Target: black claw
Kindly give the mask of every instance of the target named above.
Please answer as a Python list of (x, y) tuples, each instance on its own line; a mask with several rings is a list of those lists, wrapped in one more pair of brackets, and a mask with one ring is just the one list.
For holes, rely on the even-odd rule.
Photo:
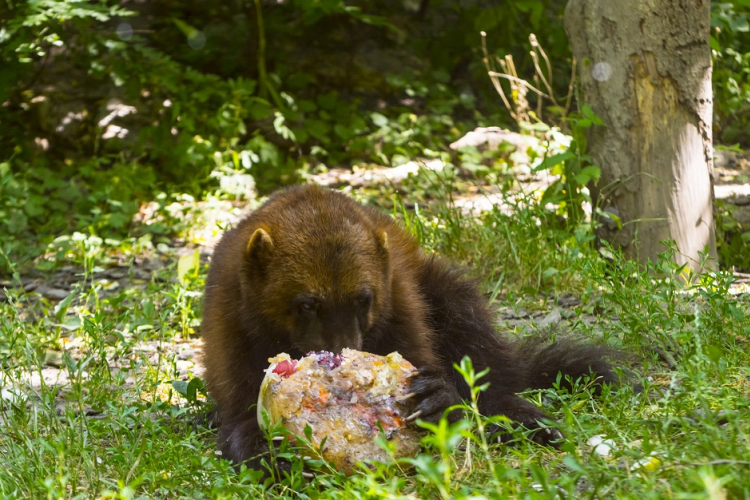
[[(510, 423), (515, 428), (521, 428), (530, 430), (529, 439), (538, 444), (544, 446), (550, 446), (555, 448), (559, 448), (565, 438), (564, 434), (559, 430), (555, 428), (541, 427), (539, 420), (524, 421)], [(490, 435), (493, 436), (498, 443), (506, 443), (514, 439), (514, 434), (505, 428), (498, 426), (492, 426), (489, 431)]]
[(400, 400), (409, 400), (413, 408), (414, 412), (408, 420), (410, 421), (418, 417), (428, 422), (435, 423), (441, 418), (446, 408), (460, 402), (460, 398), (454, 385), (446, 380), (441, 372), (428, 369), (420, 369), (417, 376), (411, 377), (409, 394), (403, 396)]

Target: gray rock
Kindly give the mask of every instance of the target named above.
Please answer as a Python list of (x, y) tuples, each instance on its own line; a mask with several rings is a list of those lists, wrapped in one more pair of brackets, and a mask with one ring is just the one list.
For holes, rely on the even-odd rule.
[(70, 291), (64, 289), (51, 287), (43, 284), (40, 284), (34, 291), (46, 298), (54, 300), (61, 300), (67, 297)]
[(508, 308), (505, 308), (499, 311), (499, 315), (501, 319), (513, 320), (526, 319), (532, 316), (526, 311), (522, 309), (513, 310)]
[[(733, 203), (731, 199), (737, 199), (741, 197), (750, 196), (750, 184), (720, 184), (714, 186), (714, 194), (716, 199), (725, 200), (729, 203)], [(738, 202), (733, 204), (739, 204)]]
[(557, 297), (557, 303), (560, 307), (569, 308), (578, 306), (582, 303), (579, 298), (571, 294), (564, 294)]
[(45, 354), (44, 363), (47, 366), (58, 367), (62, 366), (63, 353), (59, 351), (51, 350), (47, 350)]
[(731, 168), (736, 166), (742, 154), (735, 151), (733, 151), (714, 149), (714, 166), (717, 168)]
[(128, 275), (128, 269), (126, 268), (119, 267), (117, 268), (110, 269), (102, 273), (107, 277), (116, 280), (127, 277)]
[(739, 223), (744, 226), (750, 226), (750, 206), (738, 206), (732, 213), (732, 218)]
[(750, 195), (739, 195), (735, 197), (727, 199), (727, 203), (730, 203), (734, 205), (741, 206), (745, 206), (750, 205)]
[(481, 150), (490, 149), (496, 149), (501, 143), (507, 143), (513, 146), (519, 151), (524, 152), (530, 147), (539, 147), (539, 140), (532, 136), (524, 135), (497, 127), (480, 127), (468, 133), (460, 139), (450, 145), (450, 149), (457, 150), (463, 147), (476, 147)]
[(555, 309), (546, 315), (539, 323), (539, 327), (549, 327), (558, 325), (562, 319), (562, 316), (559, 310)]

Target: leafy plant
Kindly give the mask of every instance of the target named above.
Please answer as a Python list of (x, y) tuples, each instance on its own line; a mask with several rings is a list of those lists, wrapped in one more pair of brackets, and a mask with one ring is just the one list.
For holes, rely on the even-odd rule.
[(572, 139), (567, 151), (545, 158), (534, 170), (539, 171), (545, 170), (558, 177), (545, 190), (541, 199), (542, 204), (552, 203), (557, 206), (557, 214), (565, 217), (565, 222), (568, 228), (575, 229), (580, 225), (585, 223), (590, 216), (584, 211), (587, 205), (591, 212), (592, 202), (588, 189), (590, 183), (596, 183), (602, 174), (599, 167), (593, 164), (593, 158), (587, 154), (587, 142), (586, 135), (587, 129), (593, 126), (604, 126), (604, 122), (586, 105), (582, 105), (580, 114), (574, 113), (567, 117), (566, 121), (570, 126)]
[(750, 75), (750, 22), (750, 4), (745, 0), (736, 0), (729, 2), (712, 2), (712, 11), (711, 22), (712, 32), (710, 40), (714, 63), (713, 75), (714, 93), (715, 137), (728, 144), (740, 143), (746, 146), (750, 145), (747, 139), (750, 135)]
[(715, 201), (715, 207), (717, 250), (721, 265), (727, 268), (735, 268), (741, 270), (745, 270), (750, 269), (750, 231), (745, 231), (742, 225), (736, 219), (733, 213), (738, 208), (734, 205), (726, 203), (722, 200)]

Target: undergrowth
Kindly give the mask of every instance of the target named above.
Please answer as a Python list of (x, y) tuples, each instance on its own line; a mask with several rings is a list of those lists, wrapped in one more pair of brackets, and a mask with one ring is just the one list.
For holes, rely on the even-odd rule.
[[(376, 464), (350, 479), (325, 468), (310, 479), (303, 474), (303, 462), (287, 450), (293, 473), (262, 483), (260, 472), (246, 469), (237, 472), (215, 452), (215, 432), (201, 416), (212, 407), (191, 367), (186, 372), (175, 348), (195, 340), (206, 265), (190, 254), (155, 272), (150, 280), (112, 291), (101, 277), (110, 256), (106, 245), (84, 238), (58, 258), (75, 267), (81, 278), (68, 297), (56, 303), (21, 289), (14, 280), (5, 285), (7, 300), (0, 304), (0, 365), (2, 369), (0, 414), (0, 498), (290, 498), (392, 499), (411, 498), (744, 498), (750, 496), (750, 355), (750, 324), (747, 297), (733, 294), (731, 274), (707, 272), (691, 278), (674, 265), (669, 252), (645, 269), (616, 255), (606, 260), (580, 236), (549, 230), (541, 221), (544, 211), (530, 199), (516, 204), (512, 214), (496, 209), (475, 220), (447, 201), (441, 208), (402, 209), (399, 215), (430, 251), (447, 254), (475, 268), (484, 279), (489, 298), (501, 306), (554, 309), (558, 293), (574, 291), (581, 298), (551, 333), (570, 331), (620, 348), (628, 355), (622, 362), (627, 383), (593, 398), (591, 383), (578, 380), (571, 392), (552, 390), (529, 392), (525, 396), (556, 419), (567, 437), (560, 450), (535, 445), (518, 430), (513, 444), (497, 444), (485, 431), (492, 425), (505, 425), (502, 419), (477, 414), (476, 399), (482, 397), (482, 375), (474, 373), (468, 360), (458, 367), (475, 389), (461, 422), (424, 426), (423, 451), (414, 458), (390, 465)], [(508, 335), (524, 335), (537, 328), (530, 321), (505, 328)]]
[[(565, 95), (570, 67), (560, 16), (565, 3), (556, 0), (457, 4), (443, 1), (363, 2), (364, 9), (339, 1), (256, 2), (185, 4), (133, 3), (127, 11), (116, 2), (59, 1), (9, 2), (0, 21), (0, 263), (0, 455), (0, 499), (172, 498), (365, 499), (438, 498), (750, 498), (750, 308), (732, 274), (708, 271), (696, 276), (673, 264), (671, 249), (645, 267), (623, 259), (615, 250), (595, 248), (584, 205), (590, 201), (586, 187), (600, 172), (586, 154), (585, 129), (597, 122), (581, 105), (581, 116), (544, 108), (546, 116), (566, 116), (570, 138), (542, 123), (518, 123), (525, 136), (539, 143), (521, 152), (503, 144), (495, 150), (463, 149), (450, 156), (445, 146), (476, 126), (502, 124), (479, 54), (478, 32), (485, 29), (496, 54), (514, 53), (519, 76), (534, 74), (524, 42), (531, 28), (550, 51), (550, 95)], [(264, 483), (258, 470), (235, 470), (215, 452), (215, 431), (204, 416), (211, 409), (198, 366), (200, 307), (207, 267), (198, 251), (265, 192), (337, 166), (402, 165), (422, 157), (446, 162), (443, 174), (424, 172), (399, 186), (352, 193), (393, 212), (429, 252), (447, 256), (470, 268), (494, 306), (516, 315), (499, 326), (507, 336), (572, 333), (622, 349), (625, 385), (592, 398), (590, 381), (577, 381), (572, 391), (531, 391), (525, 396), (557, 420), (567, 437), (560, 450), (536, 446), (517, 431), (513, 445), (494, 443), (484, 431), (505, 421), (476, 413), (483, 381), (467, 360), (458, 368), (475, 389), (461, 422), (425, 427), (422, 454), (396, 465), (375, 464), (351, 478), (295, 458), (293, 448), (282, 448), (293, 472)], [(748, 0), (713, 2), (711, 42), (714, 63), (715, 131), (724, 142), (748, 145)], [(726, 265), (748, 262), (744, 235), (726, 207), (719, 218), (720, 254)], [(52, 300), (38, 286), (61, 276), (75, 284)], [(458, 199), (471, 188), (488, 199), (490, 209), (479, 213)], [(517, 179), (544, 173), (551, 182), (541, 197)], [(314, 465), (322, 468), (312, 479), (302, 473)], [(127, 280), (113, 280), (110, 269), (126, 274)], [(559, 320), (537, 325), (555, 312)]]

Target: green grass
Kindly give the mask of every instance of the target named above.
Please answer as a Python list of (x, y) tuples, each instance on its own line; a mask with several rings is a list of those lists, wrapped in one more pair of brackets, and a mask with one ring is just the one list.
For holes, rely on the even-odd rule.
[[(619, 347), (631, 354), (632, 384), (592, 399), (589, 385), (582, 381), (572, 393), (532, 392), (526, 396), (559, 421), (568, 438), (561, 451), (537, 446), (519, 436), (513, 447), (489, 443), (480, 430), (494, 421), (473, 413), (471, 401), (467, 402), (467, 419), (451, 426), (444, 422), (424, 435), (425, 451), (409, 463), (377, 467), (352, 478), (321, 472), (310, 480), (302, 475), (302, 461), (295, 461), (292, 475), (275, 484), (260, 484), (255, 471), (237, 472), (215, 453), (214, 432), (196, 418), (211, 406), (200, 397), (185, 398), (169, 387), (181, 375), (173, 347), (193, 338), (200, 319), (200, 298), (206, 266), (178, 275), (177, 256), (148, 282), (109, 291), (97, 276), (118, 248), (84, 238), (59, 256), (56, 265), (75, 264), (83, 279), (67, 299), (56, 304), (9, 286), (8, 301), (0, 303), (0, 498), (280, 498), (398, 499), (403, 498), (750, 498), (750, 312), (747, 296), (728, 293), (732, 278), (725, 274), (706, 274), (687, 286), (667, 254), (646, 272), (617, 256), (609, 262), (588, 247), (585, 236), (551, 230), (543, 223), (547, 213), (533, 204), (524, 205), (512, 216), (496, 210), (475, 221), (447, 205), (418, 212), (396, 210), (430, 251), (441, 252), (475, 268), (495, 304), (530, 309), (553, 308), (557, 294), (573, 291), (582, 300), (556, 329), (576, 332)], [(609, 456), (596, 453), (586, 441), (600, 434), (613, 441)], [(54, 365), (70, 381), (61, 387), (37, 380)], [(146, 341), (154, 350), (139, 349)]]

